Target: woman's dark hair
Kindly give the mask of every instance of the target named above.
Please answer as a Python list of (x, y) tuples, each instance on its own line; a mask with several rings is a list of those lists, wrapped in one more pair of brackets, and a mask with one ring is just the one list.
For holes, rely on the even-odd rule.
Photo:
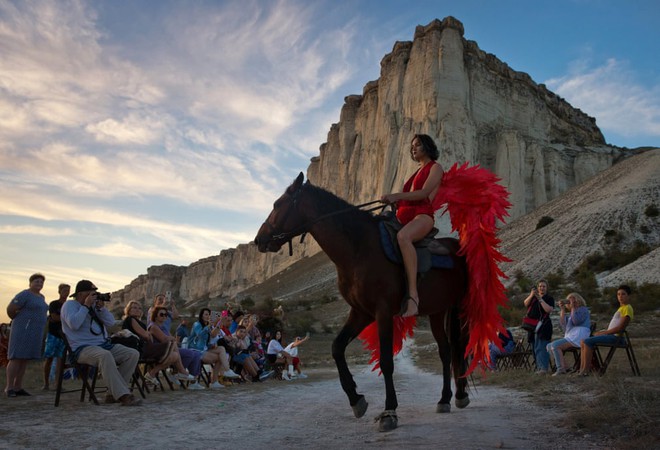
[(199, 323), (203, 326), (206, 324), (203, 321), (203, 315), (205, 311), (208, 311), (210, 315), (211, 311), (209, 308), (202, 308), (199, 313), (198, 318)]
[(632, 291), (630, 287), (627, 285), (621, 285), (616, 289), (619, 290), (623, 290), (629, 295), (631, 295)]
[[(431, 137), (425, 134), (415, 134), (411, 142), (415, 139), (419, 139), (425, 154), (432, 160), (435, 161), (439, 158), (439, 151), (435, 143)], [(412, 150), (411, 152), (411, 159), (412, 157)]]
[[(276, 330), (272, 335), (272, 339), (277, 341), (281, 344), (282, 344), (283, 336), (283, 332), (280, 330)], [(276, 338), (278, 332), (280, 333), (280, 337), (278, 340), (277, 337)]]
[(167, 308), (162, 306), (159, 306), (152, 308), (151, 316), (150, 318), (151, 322), (156, 322), (156, 320), (158, 316), (159, 311), (162, 311), (160, 310), (167, 312)]

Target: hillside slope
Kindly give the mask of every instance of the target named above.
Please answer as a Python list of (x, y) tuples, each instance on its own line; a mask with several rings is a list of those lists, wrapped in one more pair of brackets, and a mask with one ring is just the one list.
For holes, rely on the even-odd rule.
[[(513, 261), (502, 266), (509, 278), (519, 270), (529, 277), (538, 278), (561, 269), (566, 273), (572, 272), (587, 255), (604, 249), (613, 231), (621, 234), (621, 246), (626, 247), (639, 240), (650, 244), (655, 250), (627, 266), (601, 278), (601, 286), (610, 286), (629, 281), (660, 283), (660, 216), (648, 217), (645, 213), (647, 207), (653, 203), (660, 209), (660, 150), (652, 150), (629, 158), (567, 192), (531, 213), (512, 222), (501, 230), (502, 250)], [(298, 300), (309, 300), (326, 296), (338, 295), (334, 266), (325, 254), (321, 253), (300, 261), (262, 283), (240, 293), (238, 299), (250, 296), (257, 298), (271, 297), (279, 301)], [(534, 230), (542, 216), (552, 217), (553, 222), (538, 230)]]
[[(622, 248), (630, 247), (635, 241), (643, 241), (656, 250), (660, 245), (660, 216), (648, 216), (646, 210), (651, 204), (660, 208), (660, 150), (651, 150), (622, 161), (578, 186), (573, 188), (529, 214), (513, 222), (501, 230), (502, 250), (513, 262), (502, 265), (508, 276), (520, 271), (532, 278), (537, 278), (561, 269), (566, 273), (572, 272), (586, 256), (598, 251), (602, 251), (614, 240), (619, 240)], [(657, 254), (645, 257), (618, 271), (619, 275), (602, 278), (603, 285), (613, 285), (626, 279), (641, 282), (660, 282), (660, 269)], [(535, 230), (539, 220), (544, 216), (552, 218), (552, 222), (543, 228)]]

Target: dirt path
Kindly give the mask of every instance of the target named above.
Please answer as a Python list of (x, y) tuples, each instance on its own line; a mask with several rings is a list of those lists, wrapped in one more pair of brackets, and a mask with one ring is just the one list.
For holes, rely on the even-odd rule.
[[(558, 412), (536, 406), (518, 392), (490, 386), (478, 386), (471, 391), (471, 405), (461, 411), (454, 407), (449, 415), (434, 413), (440, 390), (440, 377), (414, 370), (399, 370), (395, 375), (399, 404), (399, 429), (388, 433), (377, 433), (373, 418), (382, 411), (384, 403), (383, 381), (364, 366), (354, 371), (359, 390), (371, 404), (365, 418), (355, 419), (333, 370), (310, 371), (308, 379), (289, 382), (272, 380), (262, 383), (231, 386), (219, 391), (181, 391), (150, 394), (142, 407), (126, 408), (114, 405), (79, 404), (76, 393), (64, 395), (60, 408), (53, 408), (54, 392), (38, 393), (26, 400), (1, 398), (0, 405), (5, 419), (0, 428), (0, 448), (84, 448), (107, 449), (133, 448), (152, 449), (188, 448), (315, 449), (354, 449), (363, 448), (398, 449), (406, 447), (479, 449), (506, 448), (604, 448), (603, 443), (593, 444), (588, 436), (567, 436), (568, 431), (554, 426), (559, 416)], [(399, 364), (400, 368), (413, 367)]]

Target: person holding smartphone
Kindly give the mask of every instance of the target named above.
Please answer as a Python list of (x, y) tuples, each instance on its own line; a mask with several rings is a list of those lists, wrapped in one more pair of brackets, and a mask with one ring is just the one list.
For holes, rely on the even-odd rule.
[(541, 375), (549, 374), (550, 370), (550, 358), (547, 347), (552, 337), (552, 323), (550, 319), (549, 314), (553, 311), (555, 304), (554, 298), (548, 294), (548, 290), (549, 286), (547, 280), (541, 279), (537, 283), (528, 296), (524, 301), (525, 307), (532, 307), (532, 311), (538, 311), (538, 317), (540, 324), (535, 331), (528, 332), (528, 341), (532, 345), (534, 352), (534, 356), (537, 368), (536, 374)]

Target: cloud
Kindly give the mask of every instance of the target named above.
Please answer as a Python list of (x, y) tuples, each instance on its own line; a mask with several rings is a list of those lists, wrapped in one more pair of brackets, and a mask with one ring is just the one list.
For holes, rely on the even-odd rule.
[(150, 114), (145, 114), (129, 113), (126, 117), (119, 121), (112, 118), (108, 118), (99, 122), (86, 125), (85, 130), (93, 135), (97, 141), (107, 143), (124, 145), (128, 144), (145, 145), (153, 144), (159, 142), (163, 135), (164, 131), (170, 121), (166, 118), (160, 118)]
[(31, 225), (0, 225), (0, 234), (28, 235), (51, 236), (70, 236), (74, 234), (73, 230), (68, 228), (55, 228)]
[(637, 81), (635, 73), (626, 62), (611, 58), (603, 65), (596, 67), (590, 67), (583, 61), (577, 62), (572, 72), (567, 76), (548, 80), (546, 83), (553, 91), (567, 99), (573, 106), (578, 107), (590, 115), (598, 118), (598, 126), (605, 131), (610, 131), (626, 137), (631, 137), (639, 135), (660, 136), (660, 86), (647, 87)]

